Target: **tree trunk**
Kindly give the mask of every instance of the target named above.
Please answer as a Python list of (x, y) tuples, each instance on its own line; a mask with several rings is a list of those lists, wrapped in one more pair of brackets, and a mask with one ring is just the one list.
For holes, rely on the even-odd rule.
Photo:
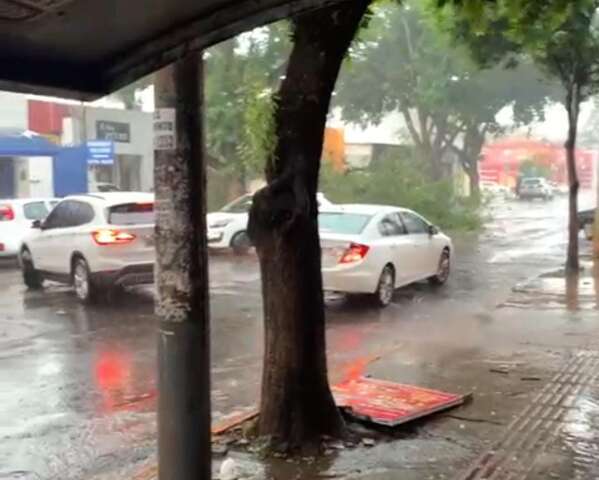
[(441, 155), (439, 151), (434, 150), (432, 146), (425, 143), (416, 147), (416, 153), (420, 162), (421, 162), (425, 165), (424, 169), (430, 181), (435, 182), (441, 181), (444, 177), (443, 166), (441, 160)]
[(470, 197), (476, 199), (480, 198), (480, 178), (478, 168), (478, 164), (477, 160), (470, 160), (468, 167), (466, 170), (469, 180)]
[(321, 255), (317, 219), (318, 209), (316, 197), (325, 124), (331, 97), (340, 66), (370, 0), (356, 0), (306, 14), (294, 19), (294, 44), (285, 76), (278, 93), (275, 113), (276, 145), (266, 167), (267, 186), (256, 193), (250, 214), (249, 233), (256, 247), (261, 269), (265, 332), (265, 343), (259, 425), (259, 435), (270, 438), (274, 448), (287, 449), (317, 443), (322, 435), (340, 436), (345, 428), (329, 388), (326, 361), (324, 303), (321, 272)]
[(206, 236), (206, 178), (203, 133), (203, 71), (202, 52), (195, 52), (158, 73), (155, 86), (156, 113), (175, 114), (176, 145), (155, 152), (156, 230), (156, 277), (158, 296), (157, 311), (160, 321), (158, 336), (159, 375), (158, 432), (159, 480), (209, 480), (211, 475), (210, 410), (210, 384), (208, 267)]
[(485, 141), (485, 126), (481, 130), (479, 125), (470, 125), (467, 130), (464, 139), (463, 159), (462, 163), (469, 178), (470, 186), (470, 196), (479, 199), (480, 197), (480, 180), (478, 164), (481, 151)]
[(578, 198), (579, 182), (577, 174), (575, 152), (576, 148), (577, 126), (579, 112), (580, 98), (578, 85), (574, 84), (568, 90), (566, 98), (566, 107), (568, 114), (568, 136), (565, 145), (569, 186), (569, 212), (568, 243), (566, 265), (567, 272), (578, 272), (579, 268), (579, 252), (578, 237), (579, 233), (578, 216), (578, 209), (577, 202)]

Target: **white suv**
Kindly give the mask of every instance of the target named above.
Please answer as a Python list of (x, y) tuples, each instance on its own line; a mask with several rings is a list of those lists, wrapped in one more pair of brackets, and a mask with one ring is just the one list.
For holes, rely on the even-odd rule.
[(521, 183), (519, 189), (519, 195), (520, 199), (531, 199), (540, 198), (546, 201), (553, 199), (554, 190), (544, 178), (538, 178), (524, 178)]
[(33, 229), (24, 239), (20, 249), (20, 260), (24, 282), (30, 289), (40, 288), (46, 279), (74, 285), (77, 298), (87, 304), (113, 288), (153, 282), (153, 270), (155, 257), (154, 244), (154, 194), (130, 192), (109, 192), (67, 197), (57, 204), (45, 220), (33, 222)]

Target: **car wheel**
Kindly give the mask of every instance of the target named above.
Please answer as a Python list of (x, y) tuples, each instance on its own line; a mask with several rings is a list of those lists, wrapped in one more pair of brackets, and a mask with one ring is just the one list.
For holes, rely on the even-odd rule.
[(430, 284), (439, 286), (445, 284), (449, 278), (451, 267), (450, 257), (450, 253), (445, 249), (440, 256), (437, 273), (428, 279)]
[(77, 258), (73, 264), (72, 278), (74, 290), (77, 297), (82, 303), (91, 303), (95, 300), (97, 292), (91, 280), (91, 276), (87, 262), (82, 258)]
[(395, 273), (393, 267), (390, 265), (386, 265), (383, 270), (380, 276), (376, 292), (373, 296), (376, 305), (383, 308), (388, 306), (392, 301), (393, 296), (395, 289)]
[(43, 278), (40, 272), (35, 269), (32, 257), (30, 251), (25, 248), (21, 253), (21, 266), (24, 284), (30, 289), (34, 290), (42, 288), (43, 284)]
[(243, 255), (248, 253), (252, 245), (250, 239), (246, 231), (237, 232), (233, 237), (231, 241), (231, 247), (236, 255)]

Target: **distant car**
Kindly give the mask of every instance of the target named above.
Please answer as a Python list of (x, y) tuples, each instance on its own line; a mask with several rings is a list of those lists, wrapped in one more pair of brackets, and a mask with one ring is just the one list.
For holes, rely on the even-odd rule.
[(512, 192), (507, 186), (499, 184), (495, 182), (483, 181), (480, 185), (481, 192), (490, 196), (495, 197), (505, 198), (506, 199), (512, 197)]
[(586, 238), (590, 241), (593, 237), (594, 227), (594, 221), (595, 217), (596, 209), (590, 209), (578, 212), (578, 221), (579, 227), (584, 233)]
[(31, 223), (35, 220), (41, 220), (45, 218), (53, 207), (59, 202), (59, 199), (51, 198), (30, 198), (26, 199), (0, 199), (0, 257), (17, 257), (19, 252), (19, 247), (24, 237), (31, 229)]
[[(236, 199), (216, 212), (208, 213), (207, 218), (207, 228), (208, 247), (215, 249), (226, 249), (231, 248), (237, 254), (242, 254), (247, 252), (251, 246), (251, 242), (247, 234), (247, 226), (249, 218), (249, 211), (251, 207), (253, 198), (253, 194), (246, 194)], [(333, 204), (324, 197), (323, 193), (317, 193), (317, 199), (320, 207), (326, 207)]]
[(349, 294), (369, 294), (379, 306), (385, 307), (391, 303), (395, 288), (428, 278), (431, 284), (442, 285), (448, 280), (453, 252), (451, 239), (423, 217), (410, 210), (391, 206), (367, 205), (341, 205), (329, 210), (322, 210), (319, 215), (319, 226), (322, 251), (322, 271), (324, 290)]
[(538, 177), (528, 177), (530, 178), (525, 178), (521, 181), (518, 193), (520, 199), (535, 199), (537, 198), (545, 200), (551, 200), (554, 195), (553, 189), (549, 183), (544, 178)]
[(567, 185), (559, 184), (555, 182), (548, 182), (551, 187), (553, 191), (554, 195), (566, 195), (569, 193), (569, 189)]
[(90, 186), (89, 191), (93, 193), (98, 192), (117, 192), (122, 190), (115, 185), (111, 183), (108, 183), (102, 182), (100, 183), (92, 183)]
[(154, 250), (154, 195), (146, 193), (122, 192), (110, 192), (66, 197), (57, 204), (44, 221), (36, 221), (20, 247), (20, 261), (24, 282), (30, 289), (39, 289), (45, 279), (73, 285), (77, 296), (84, 304), (93, 301), (112, 288), (153, 282)]

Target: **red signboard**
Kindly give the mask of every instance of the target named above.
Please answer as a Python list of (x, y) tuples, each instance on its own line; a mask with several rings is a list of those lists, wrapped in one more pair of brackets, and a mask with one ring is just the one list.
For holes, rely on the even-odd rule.
[(399, 384), (386, 381), (361, 377), (340, 383), (332, 387), (333, 394), (338, 407), (343, 408), (350, 414), (358, 419), (370, 421), (377, 424), (393, 427), (433, 413), (463, 404), (465, 400), (464, 396), (408, 385)]

